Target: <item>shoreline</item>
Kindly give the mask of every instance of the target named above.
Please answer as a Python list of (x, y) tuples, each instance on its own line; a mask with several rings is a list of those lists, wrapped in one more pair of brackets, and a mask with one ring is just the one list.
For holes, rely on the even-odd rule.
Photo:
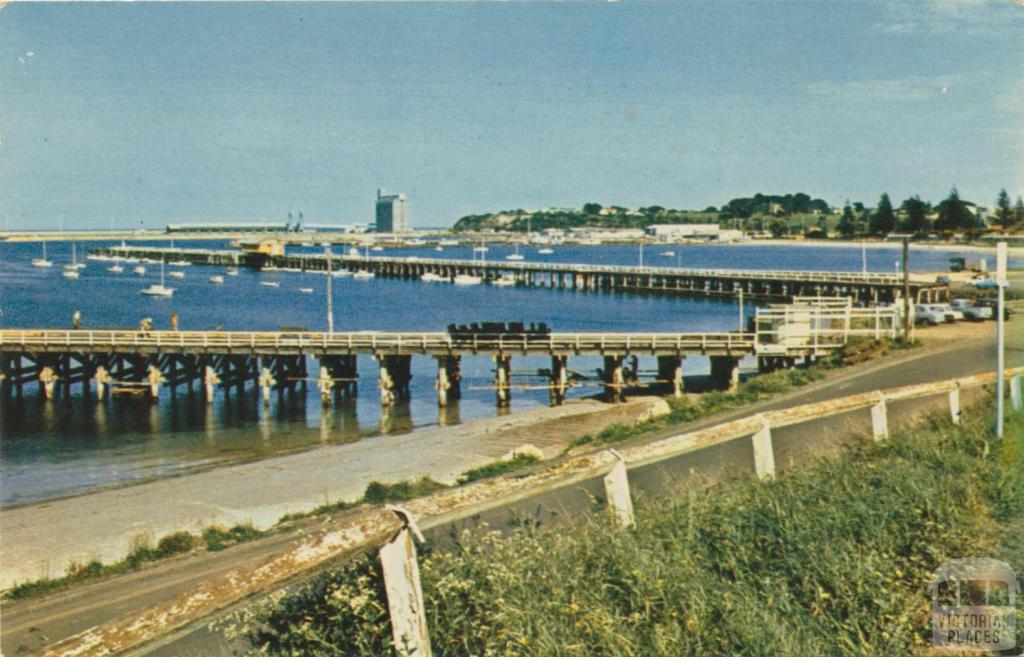
[(345, 444), (321, 446), (292, 453), (175, 476), (5, 509), (0, 516), (1, 551), (4, 567), (0, 577), (0, 591), (20, 582), (64, 574), (70, 565), (95, 560), (110, 564), (124, 558), (139, 539), (153, 541), (178, 530), (196, 531), (214, 525), (232, 525), (249, 522), (261, 530), (273, 526), (285, 514), (305, 512), (323, 504), (358, 499), (371, 481), (394, 482), (427, 476), (442, 483), (453, 483), (464, 471), (506, 458), (510, 453), (528, 446), (540, 451), (545, 459), (559, 455), (573, 438), (618, 423), (632, 424), (669, 409), (662, 398), (638, 396), (623, 404), (612, 405), (591, 399), (573, 400), (562, 406), (527, 409), (511, 415), (471, 420), (462, 424), (383, 436)]

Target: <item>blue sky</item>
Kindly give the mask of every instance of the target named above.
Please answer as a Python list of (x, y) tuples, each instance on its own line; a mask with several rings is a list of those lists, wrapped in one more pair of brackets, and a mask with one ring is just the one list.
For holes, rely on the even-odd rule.
[(847, 198), (872, 203), (885, 191), (897, 202), (913, 193), (937, 201), (955, 184), (963, 197), (990, 206), (1000, 188), (1024, 194), (1024, 8), (1008, 2), (720, 2), (642, 3), (346, 3), (218, 3), (8, 4), (0, 13), (0, 217), (8, 228), (158, 227), (173, 221), (282, 219), (300, 209), (309, 222), (369, 222), (376, 188), (408, 193), (414, 226), (447, 226), (463, 215), (501, 209), (604, 204), (701, 208), (744, 195), (803, 191), (838, 204)]

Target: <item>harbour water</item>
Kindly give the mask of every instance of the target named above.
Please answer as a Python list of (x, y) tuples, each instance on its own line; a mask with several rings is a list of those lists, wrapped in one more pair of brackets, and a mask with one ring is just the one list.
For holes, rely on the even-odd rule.
[[(498, 414), (491, 385), (493, 364), (488, 357), (466, 357), (463, 362), (463, 399), (440, 411), (435, 403), (433, 359), (414, 357), (411, 398), (382, 413), (376, 391), (376, 364), (368, 357), (359, 357), (359, 400), (323, 409), (312, 385), (307, 397), (276, 399), (266, 412), (254, 391), (225, 398), (220, 392), (214, 405), (207, 405), (200, 395), (164, 395), (156, 405), (140, 398), (119, 398), (100, 403), (76, 393), (47, 403), (32, 391), (19, 401), (0, 401), (0, 506), (35, 502), (103, 487), (185, 472), (230, 460), (259, 458), (321, 444), (355, 440), (387, 440), (387, 435), (429, 425), (458, 422)], [(180, 268), (185, 277), (167, 279), (176, 292), (171, 298), (141, 296), (139, 290), (159, 280), (159, 266), (148, 264), (145, 276), (107, 272), (107, 262), (90, 261), (77, 280), (63, 279), (60, 266), (71, 259), (70, 243), (49, 243), (50, 269), (32, 267), (30, 260), (42, 254), (39, 243), (0, 244), (0, 325), (4, 327), (70, 327), (73, 311), (80, 310), (83, 328), (135, 327), (142, 317), (153, 317), (155, 328), (168, 328), (171, 314), (177, 313), (181, 329), (277, 329), (284, 326), (323, 330), (326, 325), (324, 276), (244, 270), (217, 286), (208, 279), (222, 270), (198, 266)], [(715, 331), (736, 329), (740, 324), (737, 302), (545, 289), (499, 288), (487, 285), (456, 287), (448, 284), (398, 280), (337, 278), (333, 282), (336, 331), (382, 330), (443, 331), (447, 324), (496, 320), (543, 321), (557, 331)], [(860, 247), (815, 249), (788, 246), (664, 245), (644, 248), (644, 265), (663, 266), (860, 271), (862, 264)], [(637, 246), (561, 247), (544, 256), (533, 247), (519, 249), (527, 260), (633, 265), (641, 260)], [(957, 251), (912, 251), (911, 270), (943, 271)], [(894, 272), (899, 250), (869, 247), (866, 260), (869, 271)], [(530, 383), (537, 370), (550, 366), (546, 358), (513, 358), (514, 385)], [(471, 259), (470, 247), (446, 247), (442, 254), (430, 248), (390, 250), (380, 254)], [(513, 390), (511, 411), (548, 403), (546, 390)], [(570, 358), (570, 370), (590, 376), (600, 364), (596, 358)], [(687, 358), (685, 375), (706, 373), (706, 358)], [(491, 246), (486, 259), (503, 260), (513, 249)], [(224, 242), (188, 242), (186, 248), (225, 248)], [(575, 387), (570, 396), (594, 395), (597, 386)], [(79, 243), (79, 257), (89, 248), (107, 243)], [(654, 368), (653, 359), (640, 359), (641, 371)], [(278, 282), (278, 287), (262, 286), (260, 282)]]

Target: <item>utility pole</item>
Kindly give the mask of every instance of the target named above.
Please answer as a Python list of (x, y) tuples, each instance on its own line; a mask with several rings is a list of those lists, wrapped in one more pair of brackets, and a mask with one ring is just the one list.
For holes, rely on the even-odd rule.
[(911, 331), (912, 319), (910, 311), (910, 295), (909, 272), (909, 238), (904, 238), (902, 248), (903, 299), (904, 327), (904, 340), (909, 342)]
[(996, 434), (997, 438), (1002, 438), (1004, 433), (1005, 344), (1004, 321), (1004, 310), (1005, 296), (1004, 291), (1007, 284), (1007, 242), (999, 242), (997, 246), (996, 259), (996, 274), (998, 291), (997, 318), (997, 377)]
[(333, 335), (334, 331), (333, 304), (333, 290), (332, 285), (333, 281), (332, 266), (332, 255), (331, 244), (328, 240), (325, 245), (327, 280), (326, 290), (327, 296), (327, 321), (329, 334)]

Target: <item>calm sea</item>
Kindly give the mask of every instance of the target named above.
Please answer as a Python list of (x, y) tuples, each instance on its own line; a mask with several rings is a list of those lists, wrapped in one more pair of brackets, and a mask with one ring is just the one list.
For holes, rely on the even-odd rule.
[[(376, 388), (376, 364), (368, 357), (360, 357), (359, 400), (323, 410), (313, 385), (306, 398), (276, 400), (266, 412), (254, 390), (207, 405), (200, 396), (164, 394), (158, 404), (120, 397), (101, 404), (77, 394), (45, 403), (33, 389), (21, 401), (0, 401), (0, 505), (7, 506), (64, 496), (102, 487), (182, 472), (235, 459), (257, 458), (321, 444), (360, 440), (387, 440), (388, 434), (425, 426), (496, 415), (492, 391), (483, 389), (491, 383), (493, 365), (487, 356), (463, 359), (463, 399), (439, 414), (433, 388), (434, 360), (414, 357), (411, 399), (382, 414)], [(197, 266), (183, 268), (185, 279), (167, 279), (177, 291), (170, 299), (141, 296), (139, 291), (159, 278), (159, 268), (149, 264), (146, 276), (107, 273), (107, 262), (90, 261), (78, 280), (63, 279), (60, 265), (71, 260), (71, 244), (54, 242), (47, 246), (53, 269), (31, 267), (30, 260), (41, 255), (40, 244), (0, 244), (0, 327), (69, 327), (74, 310), (81, 311), (83, 328), (134, 327), (142, 317), (154, 317), (156, 328), (168, 328), (170, 314), (178, 313), (181, 329), (275, 329), (282, 326), (325, 329), (325, 277), (281, 272), (258, 273), (246, 270), (216, 286), (207, 280), (217, 269)], [(443, 330), (447, 324), (480, 321), (545, 321), (557, 331), (708, 331), (736, 329), (740, 321), (736, 302), (542, 289), (498, 288), (485, 285), (465, 287), (415, 281), (336, 279), (334, 283), (335, 330)], [(779, 246), (676, 245), (644, 248), (644, 265), (665, 266), (860, 271), (862, 264), (860, 247), (819, 249)], [(565, 262), (637, 264), (641, 256), (636, 246), (557, 247), (552, 255), (539, 255), (536, 248), (520, 249), (527, 261), (547, 259)], [(952, 251), (911, 251), (911, 270), (945, 270), (952, 255), (969, 255)], [(899, 250), (868, 248), (867, 264), (870, 271), (894, 272)], [(529, 383), (538, 369), (550, 366), (546, 358), (514, 358), (514, 383)], [(447, 247), (442, 255), (430, 249), (392, 250), (384, 254), (470, 259), (470, 248)], [(513, 390), (512, 411), (547, 403), (546, 391)], [(598, 358), (571, 358), (572, 371), (593, 375)], [(683, 372), (698, 375), (707, 371), (706, 358), (688, 358)], [(487, 260), (500, 260), (513, 251), (509, 247), (491, 247)], [(185, 248), (225, 247), (223, 242), (188, 242)], [(78, 243), (79, 260), (88, 248), (108, 243)], [(595, 394), (597, 387), (580, 387), (572, 396)], [(653, 369), (653, 359), (641, 359), (641, 369)], [(277, 289), (258, 284), (268, 280), (279, 281)], [(301, 287), (314, 287), (314, 294), (299, 293)]]

